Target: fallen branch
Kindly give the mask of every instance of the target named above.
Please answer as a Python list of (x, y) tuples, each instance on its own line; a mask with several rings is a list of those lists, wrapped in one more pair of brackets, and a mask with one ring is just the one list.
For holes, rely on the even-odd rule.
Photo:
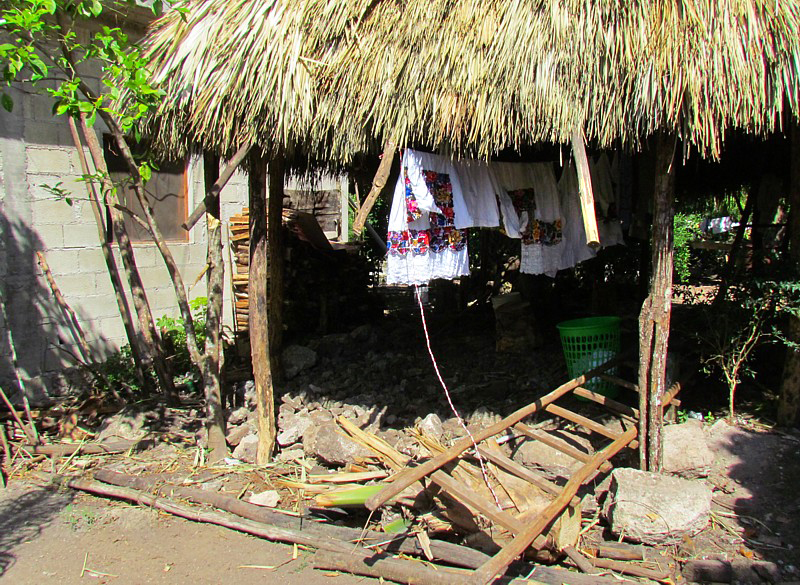
[(595, 567), (606, 569), (625, 574), (661, 581), (668, 579), (672, 574), (668, 571), (654, 569), (631, 563), (613, 560), (597, 558), (589, 558), (589, 562)]
[(21, 445), (19, 448), (31, 455), (65, 456), (69, 456), (79, 452), (86, 455), (103, 454), (122, 453), (131, 450), (142, 450), (153, 446), (154, 441), (150, 440), (140, 440), (138, 441), (121, 441), (106, 443), (90, 443), (35, 445)]
[[(97, 480), (118, 486), (130, 487), (141, 490), (151, 490), (157, 487), (157, 494), (169, 495), (197, 503), (208, 504), (223, 510), (254, 521), (302, 531), (323, 537), (334, 538), (368, 547), (375, 547), (381, 550), (421, 556), (425, 553), (415, 537), (404, 535), (391, 535), (381, 532), (317, 523), (306, 517), (293, 517), (216, 492), (189, 487), (164, 484), (162, 479), (157, 477), (137, 477), (108, 470), (99, 470), (93, 475)], [(435, 560), (473, 569), (482, 565), (490, 557), (482, 552), (452, 543), (435, 540), (431, 540), (430, 548)]]
[(574, 547), (568, 546), (561, 549), (582, 573), (593, 574), (597, 572), (589, 559)]
[(105, 484), (98, 481), (58, 476), (53, 479), (54, 484), (98, 495), (126, 500), (145, 506), (155, 508), (192, 521), (214, 524), (263, 538), (272, 541), (284, 542), (314, 547), (318, 549), (342, 552), (349, 552), (354, 549), (353, 545), (331, 538), (314, 535), (300, 531), (245, 519), (237, 519), (222, 513), (196, 510), (188, 506), (163, 498), (144, 493), (137, 490)]

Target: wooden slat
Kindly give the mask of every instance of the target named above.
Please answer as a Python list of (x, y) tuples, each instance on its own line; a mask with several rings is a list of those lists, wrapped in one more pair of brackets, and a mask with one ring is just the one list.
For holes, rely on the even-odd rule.
[(530, 545), (566, 507), (581, 486), (605, 463), (636, 438), (637, 431), (636, 427), (631, 427), (616, 440), (593, 456), (590, 461), (574, 474), (568, 481), (560, 495), (556, 498), (519, 534), (495, 556), (474, 572), (469, 582), (475, 585), (487, 585), (503, 574), (509, 565), (530, 546)]
[(589, 430), (613, 440), (619, 439), (619, 434), (613, 432), (602, 425), (588, 418), (567, 409), (554, 404), (549, 404), (545, 409), (550, 413), (580, 425)]
[[(589, 462), (592, 455), (584, 452), (570, 445), (563, 440), (553, 436), (545, 432), (533, 429), (523, 423), (519, 423), (513, 427), (521, 433), (530, 438), (541, 442), (583, 463)], [(600, 470), (605, 472), (611, 470), (611, 464), (605, 464)]]
[(430, 475), (430, 480), (440, 486), (443, 491), (459, 502), (469, 506), (499, 525), (515, 534), (522, 532), (525, 526), (512, 515), (498, 508), (496, 504), (480, 495), (476, 490), (461, 483), (442, 470), (439, 470)]
[(574, 390), (575, 394), (604, 406), (610, 410), (634, 422), (638, 419), (639, 413), (638, 409), (631, 407), (606, 396), (601, 394), (590, 391), (585, 388), (579, 387)]
[[(499, 467), (503, 468), (510, 473), (532, 484), (551, 495), (558, 495), (562, 489), (501, 453), (488, 448), (478, 446), (481, 455)], [(569, 504), (575, 506), (580, 505), (580, 499), (576, 497)]]
[(532, 403), (516, 411), (503, 419), (492, 425), (458, 441), (444, 452), (413, 468), (408, 469), (398, 474), (395, 480), (378, 493), (368, 499), (366, 505), (370, 510), (374, 510), (386, 503), (409, 486), (455, 459), (465, 451), (473, 446), (473, 440), (478, 443), (496, 435), (515, 425), (523, 419), (538, 411), (579, 386), (583, 385), (585, 381), (600, 372), (606, 371), (624, 357), (620, 356), (579, 377), (569, 381)]
[(597, 376), (602, 379), (612, 383), (618, 386), (631, 390), (638, 393), (638, 385), (636, 384), (611, 374), (602, 373)]

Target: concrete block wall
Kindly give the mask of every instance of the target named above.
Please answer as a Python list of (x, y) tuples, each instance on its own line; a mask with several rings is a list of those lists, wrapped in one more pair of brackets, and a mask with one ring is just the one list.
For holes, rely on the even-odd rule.
[[(0, 290), (4, 312), (0, 317), (0, 384), (14, 392), (21, 377), (34, 401), (66, 391), (62, 371), (74, 364), (69, 353), (78, 354), (78, 348), (68, 322), (55, 301), (37, 263), (35, 251), (42, 251), (67, 302), (75, 312), (97, 359), (103, 358), (127, 342), (101, 249), (93, 213), (87, 198), (77, 151), (73, 144), (66, 119), (53, 116), (51, 98), (34, 93), (30, 87), (11, 88), (15, 106), (12, 113), (0, 110)], [(161, 257), (154, 245), (149, 243), (135, 243), (135, 256), (154, 315), (178, 315), (174, 291)], [(190, 233), (188, 241), (171, 243), (170, 247), (181, 269), (190, 298), (205, 295), (205, 279), (191, 287), (205, 265), (205, 227), (202, 221)], [(222, 212), (225, 221), (247, 204), (247, 179), (238, 173), (222, 193)], [(203, 197), (202, 160), (191, 161), (189, 168), (188, 206), (190, 212)], [(44, 185), (57, 186), (70, 192), (72, 206), (58, 199)], [(16, 349), (19, 368), (15, 371), (11, 358), (11, 343)], [(224, 315), (230, 322), (231, 308), (227, 303)], [(100, 137), (104, 129), (99, 123), (96, 131)], [(90, 78), (91, 83), (99, 85), (97, 78)], [(231, 287), (226, 283), (225, 290), (227, 296)], [(117, 265), (123, 266), (117, 253)]]

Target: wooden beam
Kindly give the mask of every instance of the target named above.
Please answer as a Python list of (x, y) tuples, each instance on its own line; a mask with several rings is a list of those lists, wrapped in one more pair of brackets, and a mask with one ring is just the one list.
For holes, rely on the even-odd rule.
[(189, 216), (186, 222), (180, 226), (187, 231), (191, 230), (194, 226), (204, 215), (207, 209), (213, 209), (215, 205), (218, 205), (219, 195), (238, 167), (244, 160), (251, 148), (251, 143), (244, 143), (228, 162), (211, 188), (207, 190), (204, 199)]
[(259, 153), (252, 153), (250, 157), (248, 177), (249, 183), (249, 198), (250, 254), (248, 280), (248, 295), (249, 301), (248, 324), (252, 364), (257, 400), (258, 451), (257, 460), (260, 465), (269, 462), (276, 435), (274, 396), (269, 359), (270, 354), (268, 324), (267, 277), (267, 203), (266, 182), (267, 160)]
[(369, 193), (360, 208), (353, 223), (353, 229), (356, 234), (360, 234), (364, 227), (368, 215), (377, 200), (385, 185), (390, 173), (396, 150), (396, 143), (390, 140), (385, 143), (383, 154), (376, 173)]
[(585, 232), (588, 246), (596, 249), (600, 247), (600, 243), (596, 215), (591, 175), (585, 143), (582, 132), (577, 131), (572, 134), (571, 143), (578, 177), (580, 201)]

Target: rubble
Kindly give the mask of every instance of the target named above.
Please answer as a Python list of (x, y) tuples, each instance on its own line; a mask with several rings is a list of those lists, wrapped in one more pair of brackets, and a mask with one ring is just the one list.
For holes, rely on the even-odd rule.
[(329, 464), (342, 466), (347, 464), (356, 463), (371, 455), (371, 451), (343, 434), (335, 423), (331, 421), (317, 426), (312, 426), (308, 428), (303, 437), (303, 446), (306, 454), (317, 458)]
[[(104, 442), (122, 440), (136, 441), (145, 438), (149, 432), (146, 427), (148, 414), (143, 411), (127, 407), (118, 413), (106, 419), (100, 429), (96, 439), (99, 442)], [(151, 412), (151, 416), (155, 416)]]
[(608, 521), (612, 533), (633, 541), (652, 545), (673, 544), (698, 533), (708, 524), (711, 508), (711, 489), (700, 482), (628, 468), (618, 468), (613, 471), (611, 485), (603, 510), (603, 516)]
[(302, 372), (316, 365), (318, 357), (315, 351), (307, 347), (299, 345), (290, 345), (283, 350), (281, 357), (284, 370), (287, 379), (292, 379)]
[(258, 444), (258, 434), (249, 434), (240, 440), (239, 444), (234, 450), (233, 457), (241, 461), (252, 464), (256, 463)]
[(249, 502), (256, 505), (271, 508), (275, 508), (279, 503), (281, 498), (279, 492), (275, 490), (268, 490), (266, 491), (251, 495), (248, 499)]

